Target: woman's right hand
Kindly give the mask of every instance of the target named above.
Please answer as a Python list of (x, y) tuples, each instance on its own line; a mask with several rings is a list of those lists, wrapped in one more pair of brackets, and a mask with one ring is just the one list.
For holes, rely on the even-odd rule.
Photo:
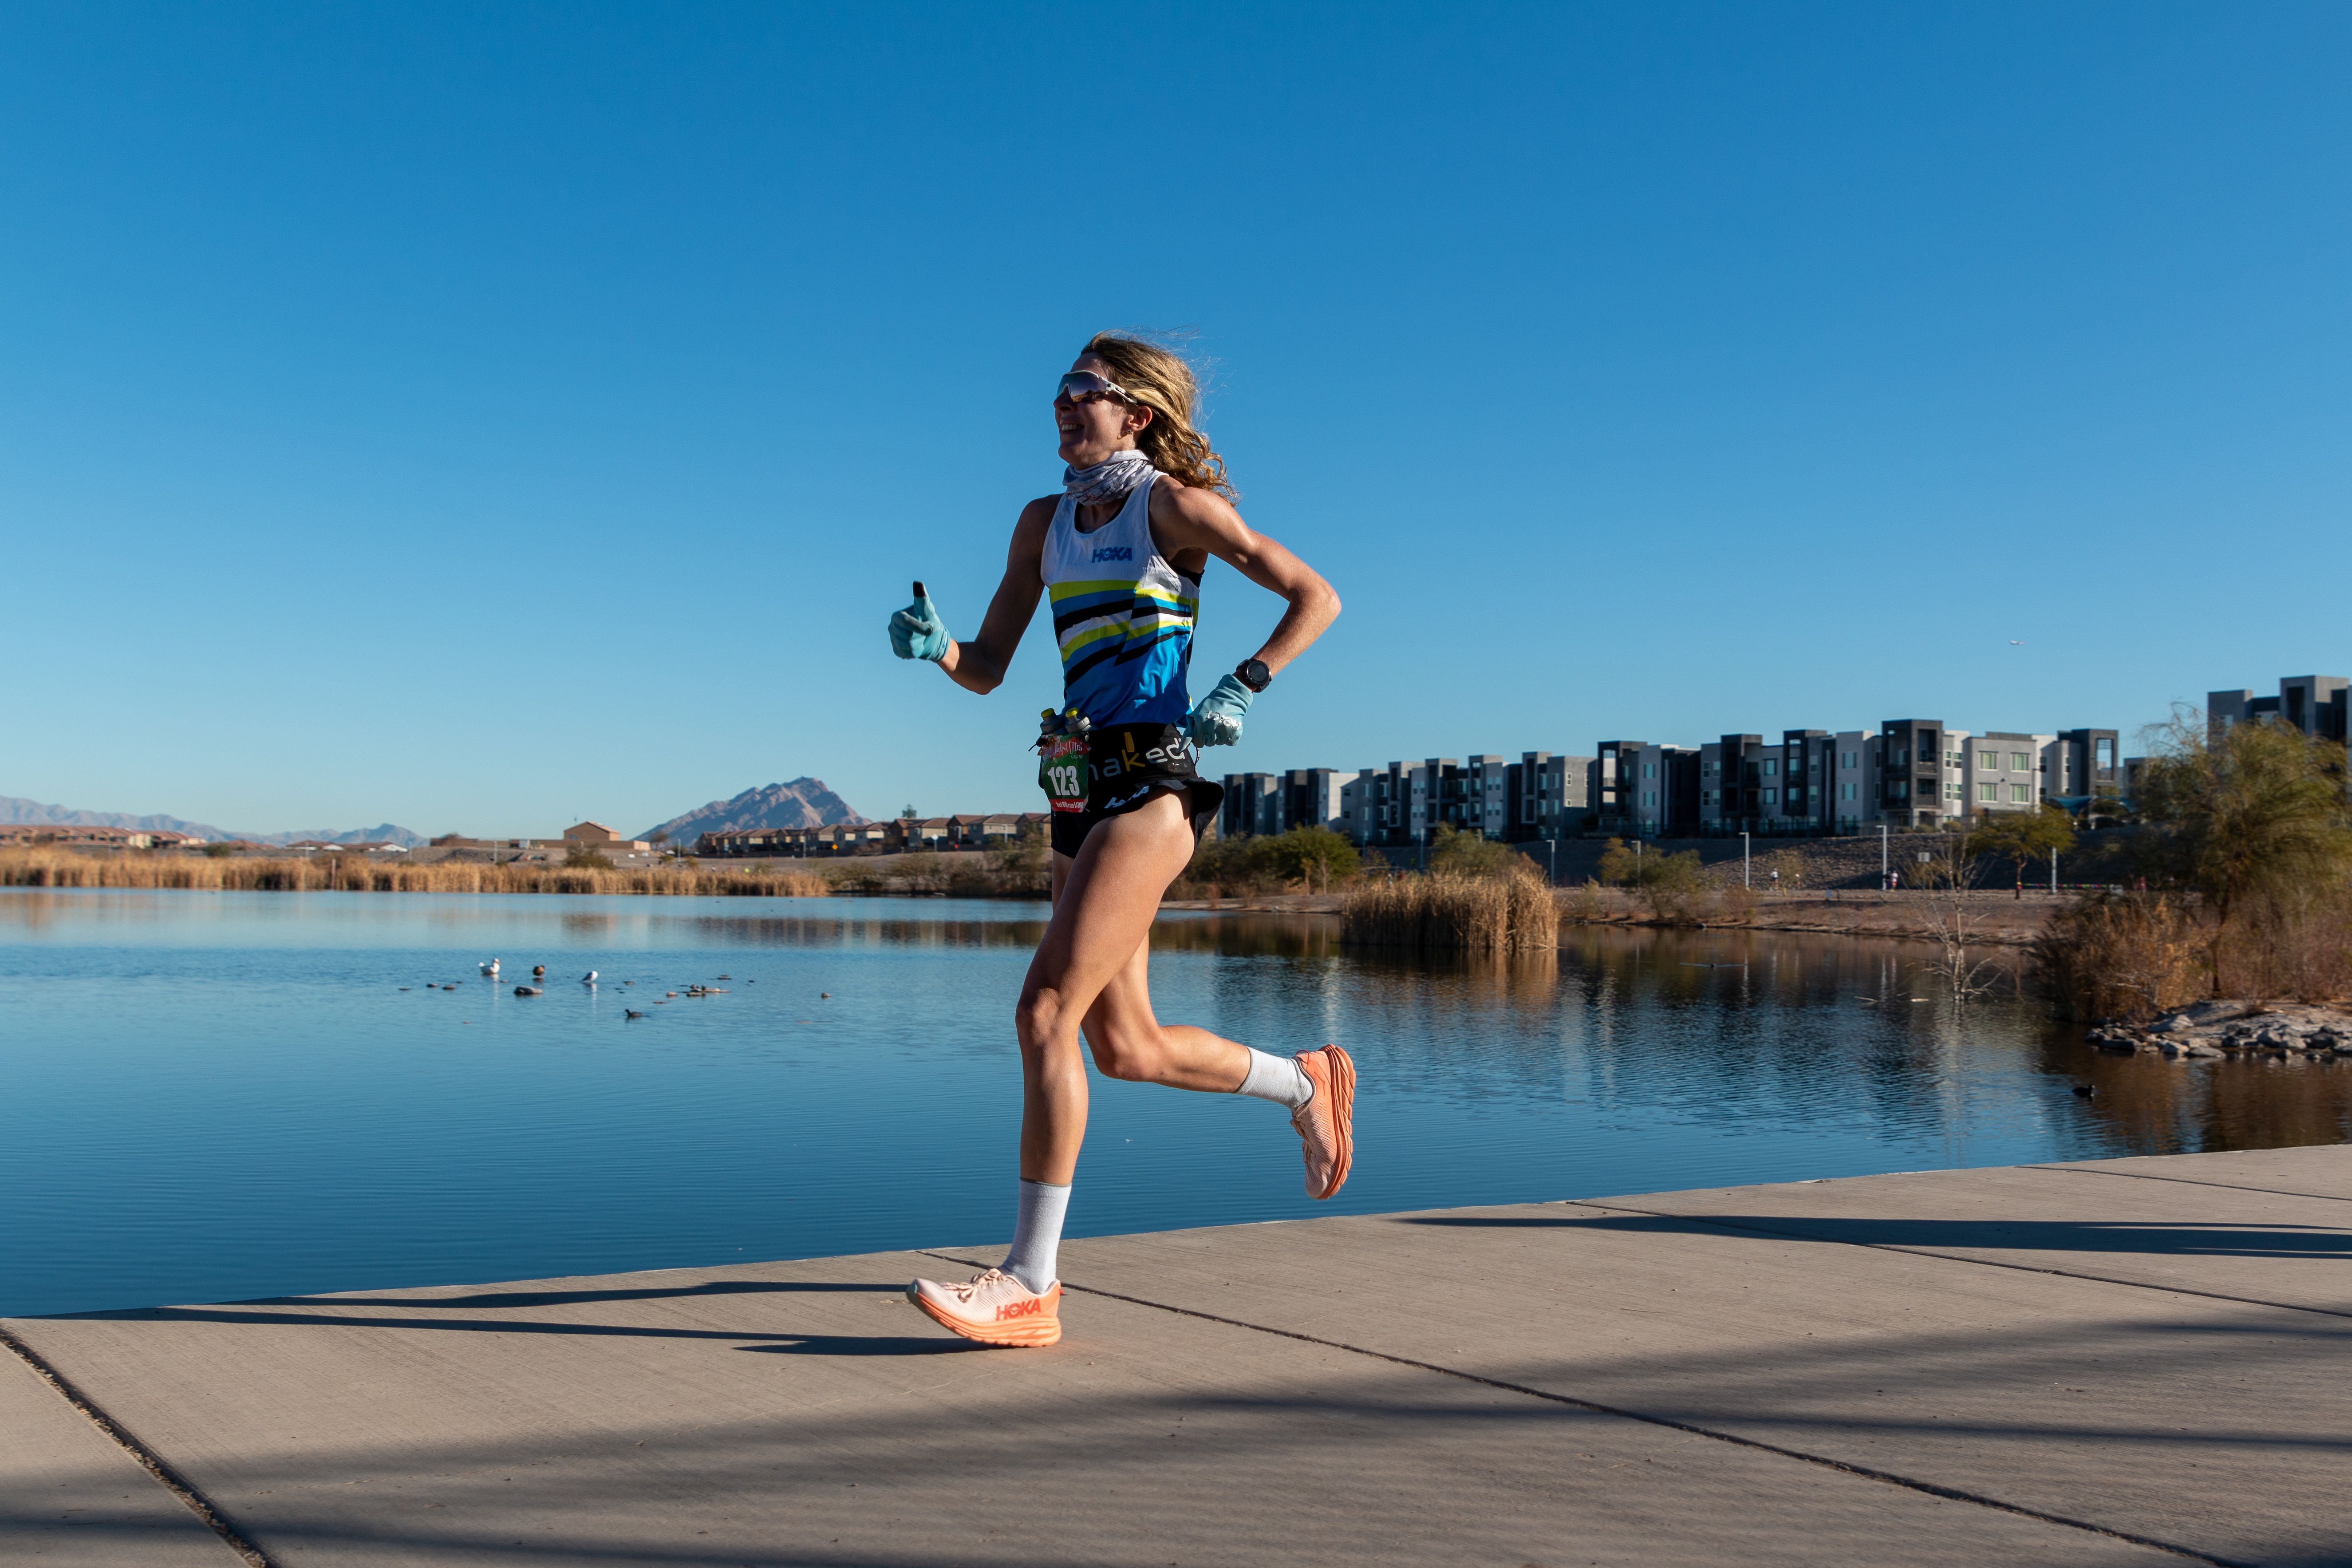
[(920, 582), (916, 582), (914, 602), (893, 614), (887, 626), (893, 651), (901, 659), (921, 658), (938, 662), (943, 659), (952, 641), (936, 607)]

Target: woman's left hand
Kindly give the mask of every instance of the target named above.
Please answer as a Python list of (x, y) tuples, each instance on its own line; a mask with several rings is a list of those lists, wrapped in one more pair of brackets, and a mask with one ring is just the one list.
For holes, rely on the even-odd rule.
[(1187, 718), (1188, 735), (1196, 748), (1235, 744), (1241, 737), (1244, 720), (1255, 694), (1233, 673), (1223, 676), (1211, 692), (1196, 704)]

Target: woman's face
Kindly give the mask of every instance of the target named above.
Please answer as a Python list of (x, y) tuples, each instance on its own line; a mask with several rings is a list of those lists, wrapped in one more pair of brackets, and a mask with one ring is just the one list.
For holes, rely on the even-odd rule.
[[(1153, 412), (1145, 405), (1126, 403), (1110, 396), (1099, 396), (1085, 403), (1074, 404), (1057, 395), (1053, 405), (1059, 436), (1058, 454), (1066, 464), (1078, 468), (1104, 462), (1113, 452), (1137, 447), (1136, 435), (1150, 423)], [(1081, 355), (1072, 364), (1071, 371), (1092, 373), (1116, 384), (1118, 377), (1108, 363), (1092, 355)]]

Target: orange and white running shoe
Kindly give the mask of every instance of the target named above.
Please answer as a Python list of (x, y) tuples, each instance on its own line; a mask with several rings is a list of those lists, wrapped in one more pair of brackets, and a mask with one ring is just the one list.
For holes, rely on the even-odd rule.
[(1057, 1280), (1043, 1295), (1031, 1291), (1014, 1277), (992, 1267), (964, 1283), (948, 1283), (918, 1278), (907, 1289), (908, 1299), (938, 1322), (959, 1335), (983, 1343), (1011, 1347), (1042, 1347), (1055, 1344), (1061, 1336), (1057, 1308), (1063, 1291)]
[(1292, 1124), (1302, 1139), (1306, 1173), (1306, 1190), (1310, 1197), (1326, 1200), (1337, 1194), (1346, 1181), (1352, 1166), (1352, 1105), (1357, 1074), (1351, 1058), (1335, 1044), (1297, 1055), (1295, 1059), (1315, 1087), (1312, 1099), (1292, 1115)]

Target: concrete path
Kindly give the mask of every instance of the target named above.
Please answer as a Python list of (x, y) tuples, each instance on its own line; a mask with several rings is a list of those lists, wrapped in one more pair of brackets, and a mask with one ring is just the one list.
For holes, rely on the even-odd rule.
[[(6, 1331), (112, 1425), (111, 1436), (19, 1365), (0, 1364), (0, 1559), (82, 1539), (107, 1550), (57, 1561), (234, 1565), (240, 1557), (129, 1456), (134, 1447), (214, 1510), (257, 1561), (283, 1564), (2334, 1564), (2352, 1562), (2352, 1146), (1911, 1175), (1101, 1238), (1066, 1246), (1065, 1342), (1050, 1352), (989, 1352), (947, 1337), (898, 1297), (911, 1273), (957, 1274), (939, 1255), (908, 1254), (9, 1321)], [(49, 1518), (84, 1496), (111, 1510), (87, 1527)]]

